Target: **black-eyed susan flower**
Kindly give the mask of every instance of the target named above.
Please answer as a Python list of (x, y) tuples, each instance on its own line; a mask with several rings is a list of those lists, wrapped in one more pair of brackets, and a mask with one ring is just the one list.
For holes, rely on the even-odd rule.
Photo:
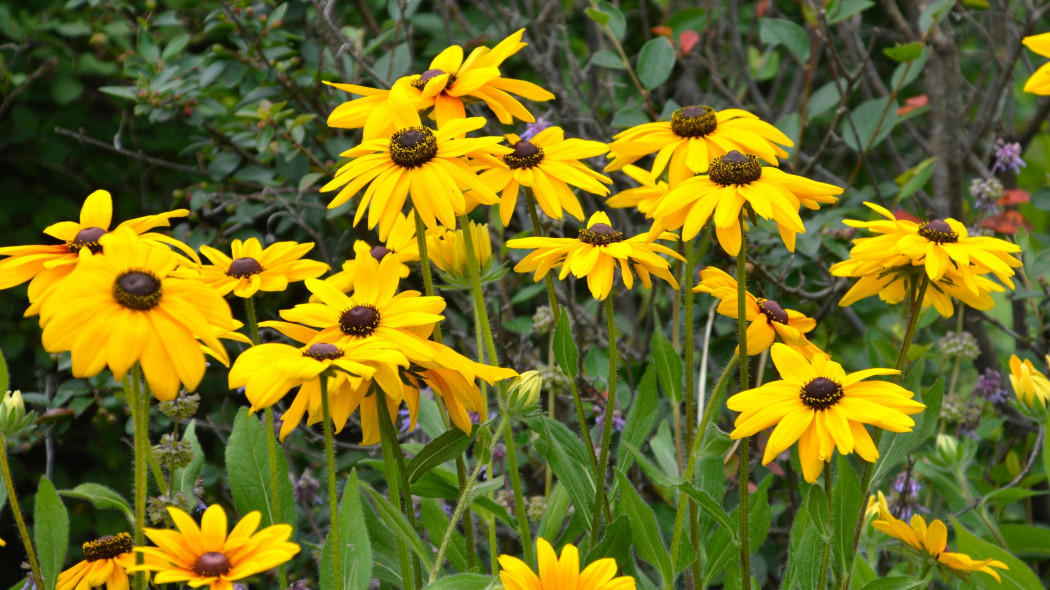
[(642, 124), (617, 134), (609, 147), (611, 161), (605, 168), (606, 172), (616, 171), (651, 153), (656, 154), (652, 170), (652, 177), (659, 178), (665, 169), (669, 169), (668, 180), (672, 188), (694, 175), (707, 172), (711, 161), (732, 151), (756, 155), (768, 163), (776, 166), (778, 159), (787, 157), (787, 153), (781, 146), (792, 147), (794, 142), (776, 128), (744, 110), (730, 109), (718, 111), (707, 105), (694, 105), (677, 109), (672, 115), (671, 120)]
[[(614, 229), (608, 216), (601, 211), (591, 216), (585, 228), (580, 230), (577, 238), (556, 238), (532, 237), (508, 240), (507, 248), (533, 250), (514, 267), (516, 272), (535, 272), (534, 280), (538, 282), (553, 268), (561, 267), (559, 279), (563, 279), (571, 273), (577, 278), (586, 277), (592, 296), (603, 301), (611, 292), (617, 268), (625, 286), (629, 289), (633, 288), (635, 272), (645, 288), (651, 288), (651, 274), (668, 282), (676, 290), (679, 285), (669, 270), (670, 263), (658, 254), (664, 254), (680, 260), (685, 260), (670, 248), (647, 241), (646, 234), (624, 239), (624, 233)], [(665, 232), (659, 239), (677, 239), (675, 235)]]
[[(103, 251), (99, 238), (109, 232), (112, 221), (112, 198), (109, 192), (97, 189), (86, 198), (80, 212), (79, 222), (68, 221), (58, 222), (45, 228), (44, 233), (63, 242), (62, 244), (0, 247), (0, 256), (7, 257), (0, 261), (0, 289), (5, 289), (30, 281), (28, 293), (31, 304), (25, 316), (37, 315), (45, 299), (51, 294), (58, 283), (72, 272), (79, 258), (79, 253), (83, 248), (94, 255)], [(188, 216), (188, 209), (179, 209), (173, 211), (131, 219), (120, 223), (116, 228), (127, 227), (147, 241), (166, 244), (178, 248), (197, 262), (196, 254), (184, 244), (170, 237), (148, 230), (169, 226), (171, 218)]]
[(157, 584), (184, 582), (194, 588), (207, 586), (212, 590), (234, 590), (233, 582), (270, 570), (288, 561), (300, 551), (299, 545), (288, 541), (292, 533), (292, 527), (286, 524), (276, 524), (257, 531), (262, 516), (257, 510), (246, 514), (229, 533), (226, 514), (220, 505), (211, 505), (203, 514), (200, 527), (186, 512), (174, 507), (168, 507), (168, 513), (174, 522), (176, 530), (147, 528), (144, 533), (157, 547), (137, 547), (133, 549), (155, 559), (133, 569), (156, 572), (154, 580)]
[[(1024, 86), (1023, 91), (1029, 93), (1040, 95), (1050, 95), (1050, 62), (1042, 65), (1029, 77)], [(1046, 57), (1050, 57), (1050, 33), (1043, 33), (1026, 37), (1022, 40), (1023, 44), (1038, 55)]]
[[(452, 120), (435, 131), (421, 124), (418, 114), (404, 95), (396, 86), (391, 92), (390, 102), (395, 129), (390, 135), (366, 141), (340, 155), (353, 159), (338, 170), (334, 179), (321, 188), (322, 192), (340, 189), (328, 208), (340, 206), (367, 186), (356, 212), (354, 223), (358, 223), (368, 212), (368, 229), (377, 227), (380, 240), (386, 241), (408, 198), (427, 228), (435, 228), (439, 224), (455, 229), (457, 216), (467, 214), (472, 203), (493, 204), (500, 199), (478, 176), (465, 160), (464, 156), (494, 157), (509, 153), (510, 149), (500, 145), (501, 137), (466, 138), (464, 134), (482, 128), (486, 121), (480, 117)], [(467, 189), (470, 193), (470, 203), (464, 194)]]
[(149, 244), (140, 238), (129, 228), (119, 228), (99, 238), (101, 246), (107, 249), (104, 256), (81, 255), (81, 259), (73, 273), (58, 285), (41, 309), (42, 343), (48, 352), (71, 351), (73, 375), (87, 377), (97, 374), (108, 366), (117, 380), (121, 380), (135, 362), (139, 363), (153, 395), (163, 401), (174, 399), (181, 384), (191, 391), (195, 390), (206, 369), (201, 343), (228, 365), (228, 358), (219, 338), (236, 328), (229, 306), (221, 296), (199, 280), (172, 277), (171, 273), (179, 263), (178, 257), (167, 248)]
[[(1022, 361), (1017, 355), (1012, 355), (1009, 361), (1010, 371), (1009, 379), (1018, 399), (1028, 406), (1035, 408), (1037, 400), (1040, 408), (1045, 408), (1050, 399), (1050, 380), (1042, 373), (1035, 368), (1031, 360), (1026, 359)], [(1050, 355), (1046, 359), (1050, 365)]]
[(993, 559), (976, 560), (964, 553), (955, 553), (947, 551), (947, 528), (941, 520), (935, 519), (928, 525), (922, 516), (917, 514), (912, 515), (910, 524), (895, 518), (891, 512), (882, 491), (878, 492), (877, 517), (871, 524), (874, 528), (887, 535), (903, 541), (911, 551), (912, 555), (924, 560), (931, 560), (945, 573), (956, 576), (964, 580), (973, 572), (982, 572), (991, 576), (1001, 583), (1000, 575), (993, 568), (1008, 570), (1006, 563)]
[(497, 381), (518, 376), (517, 372), (511, 369), (477, 363), (446, 346), (429, 340), (428, 344), (434, 351), (432, 361), (422, 361), (418, 363), (421, 370), (407, 372), (406, 381), (418, 389), (425, 384), (444, 400), (451, 420), (457, 427), (466, 432), (471, 431), (470, 412), (482, 412), (485, 405), (484, 397), (477, 384), (478, 378), (492, 385)]
[[(745, 290), (745, 299), (746, 319), (749, 323), (747, 330), (747, 355), (752, 356), (767, 350), (773, 343), (777, 335), (786, 344), (801, 354), (808, 360), (821, 351), (818, 347), (810, 342), (805, 335), (816, 327), (816, 321), (795, 310), (783, 308), (779, 303), (770, 299), (758, 298)], [(696, 293), (708, 293), (719, 299), (718, 313), (734, 319), (738, 318), (738, 285), (736, 280), (725, 272), (713, 267), (708, 267), (700, 272), (701, 282), (692, 289)]]
[(763, 455), (763, 464), (767, 464), (798, 440), (799, 456), (805, 480), (814, 484), (823, 470), (825, 462), (830, 462), (836, 447), (842, 455), (856, 451), (864, 461), (874, 462), (880, 456), (864, 424), (869, 424), (894, 432), (909, 432), (915, 424), (909, 415), (921, 412), (926, 406), (912, 400), (912, 393), (896, 384), (880, 381), (864, 382), (866, 378), (878, 375), (894, 375), (900, 372), (892, 369), (874, 368), (846, 374), (841, 366), (822, 353), (817, 353), (809, 361), (801, 354), (785, 344), (775, 343), (772, 347), (771, 357), (782, 379), (734, 395), (726, 402), (729, 409), (740, 413), (730, 436), (735, 439), (747, 437), (774, 426)]
[(664, 181), (655, 179), (649, 171), (634, 165), (627, 165), (620, 171), (638, 182), (640, 186), (634, 188), (623, 190), (609, 197), (606, 201), (607, 206), (615, 208), (633, 208), (646, 215), (669, 190), (669, 185)]
[(203, 265), (200, 269), (200, 279), (224, 296), (232, 292), (235, 296), (246, 298), (253, 296), (257, 291), (284, 291), (289, 283), (317, 277), (329, 269), (328, 265), (322, 262), (301, 259), (313, 248), (314, 243), (279, 242), (272, 244), (264, 249), (256, 237), (243, 241), (236, 239), (231, 242), (231, 257), (209, 246), (200, 246), (201, 253), (211, 261), (212, 265)]
[(477, 261), (479, 271), (483, 277), (485, 270), (492, 258), (492, 244), (488, 224), (480, 224), (470, 221), (466, 229), (450, 230), (446, 228), (438, 228), (427, 233), (427, 249), (432, 263), (441, 271), (456, 281), (461, 282), (469, 279), (468, 263), (464, 231), (469, 235)]
[(500, 572), (500, 580), (506, 590), (544, 590), (556, 588), (560, 590), (634, 590), (636, 586), (634, 578), (630, 576), (617, 576), (617, 564), (613, 558), (604, 558), (596, 560), (580, 571), (579, 552), (573, 544), (565, 544), (559, 558), (550, 543), (541, 537), (537, 539), (537, 553), (538, 571), (534, 572), (526, 563), (515, 557), (505, 554), (499, 556)]
[(761, 166), (758, 157), (734, 150), (713, 160), (707, 174), (692, 178), (674, 186), (647, 215), (655, 220), (650, 236), (666, 230), (682, 229), (682, 239), (687, 240), (694, 238), (709, 220), (713, 218), (717, 238), (723, 249), (734, 256), (739, 252), (742, 238), (739, 218), (741, 210), (746, 204), (759, 216), (776, 222), (781, 238), (789, 251), (794, 251), (796, 235), (806, 231), (798, 212), (802, 204), (810, 209), (818, 209), (820, 204), (834, 203), (838, 199), (833, 196), (843, 192), (842, 188), (786, 173), (777, 168)]
[[(511, 124), (515, 118), (531, 123), (536, 119), (512, 94), (534, 101), (545, 101), (554, 99), (554, 94), (530, 82), (501, 77), (499, 68), (502, 63), (527, 45), (522, 40), (524, 28), (507, 37), (493, 48), (477, 47), (465, 58), (462, 46), (450, 46), (433, 59), (428, 69), (421, 74), (405, 77), (395, 82), (395, 87), (404, 87), (416, 111), (433, 107), (433, 117), (440, 127), (453, 120), (465, 118), (465, 102), (480, 101), (490, 108), (502, 124)], [(393, 131), (388, 91), (347, 84), (329, 84), (337, 88), (364, 97), (341, 104), (328, 118), (328, 126), (343, 128), (364, 127), (364, 136), (366, 140), (388, 135)]]
[(84, 559), (73, 566), (60, 573), (57, 580), (56, 590), (84, 590), (104, 586), (109, 590), (129, 590), (129, 578), (127, 570), (135, 566), (135, 556), (133, 552), (133, 539), (129, 533), (122, 532), (112, 536), (105, 536), (82, 545)]
[(609, 147), (604, 143), (573, 138), (565, 139), (563, 130), (559, 127), (548, 127), (527, 140), (513, 134), (506, 137), (514, 152), (502, 156), (506, 167), (492, 168), (481, 173), (482, 179), (494, 190), (501, 191), (500, 210), (501, 220), (505, 226), (509, 224), (517, 203), (520, 187), (530, 187), (541, 209), (551, 218), (560, 219), (564, 211), (582, 221), (584, 217), (583, 210), (570, 185), (591, 193), (604, 196), (610, 192), (605, 185), (613, 183), (611, 179), (593, 170), (580, 160), (605, 154)]

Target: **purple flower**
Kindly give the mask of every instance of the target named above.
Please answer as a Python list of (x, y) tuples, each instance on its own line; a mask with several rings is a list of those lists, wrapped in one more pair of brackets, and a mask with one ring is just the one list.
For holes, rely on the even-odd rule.
[(1022, 146), (1018, 143), (1012, 142), (1008, 143), (1000, 138), (996, 140), (996, 147), (994, 155), (994, 162), (992, 168), (993, 173), (1010, 170), (1015, 174), (1019, 173), (1020, 168), (1026, 166), (1025, 162), (1021, 158)]
[(917, 496), (921, 490), (921, 486), (914, 478), (909, 476), (906, 472), (901, 472), (895, 479), (891, 487), (896, 493), (900, 494), (905, 492), (905, 488), (907, 488), (906, 496), (910, 498)]
[(528, 140), (552, 125), (553, 123), (541, 117), (533, 123), (526, 123), (526, 131), (519, 137), (524, 140)]
[(989, 368), (979, 377), (973, 391), (974, 396), (982, 397), (997, 405), (1006, 403), (1010, 398), (1009, 393), (1006, 389), (1002, 387), (1002, 377), (999, 371)]
[[(625, 421), (620, 410), (614, 410), (612, 416), (612, 426), (615, 431), (620, 432), (622, 431), (625, 425)], [(599, 414), (596, 420), (596, 425), (600, 427), (604, 425), (605, 416), (603, 410)]]
[(993, 216), (999, 213), (999, 209), (998, 200), (1002, 198), (1003, 194), (1003, 186), (1001, 182), (993, 177), (989, 179), (973, 179), (970, 184), (969, 191), (975, 200), (975, 206), (981, 215)]
[(411, 429), (411, 416), (409, 410), (406, 408), (401, 408), (398, 412), (398, 417), (402, 419), (402, 423), (400, 429), (401, 432), (409, 432)]

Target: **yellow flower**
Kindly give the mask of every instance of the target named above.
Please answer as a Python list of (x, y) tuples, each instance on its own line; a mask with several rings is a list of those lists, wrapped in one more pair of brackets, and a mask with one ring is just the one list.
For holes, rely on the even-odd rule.
[[(433, 117), (440, 127), (453, 120), (465, 118), (465, 103), (479, 100), (491, 109), (501, 123), (510, 125), (515, 117), (528, 123), (535, 120), (528, 110), (510, 94), (515, 94), (534, 101), (552, 100), (554, 95), (533, 83), (501, 77), (499, 67), (506, 59), (515, 54), (528, 44), (521, 41), (525, 29), (521, 29), (492, 48), (477, 47), (464, 60), (462, 46), (450, 46), (433, 59), (428, 69), (421, 74), (400, 78), (394, 86), (405, 89), (416, 110), (433, 107)], [(364, 97), (341, 104), (328, 118), (328, 126), (344, 128), (364, 128), (364, 140), (390, 135), (392, 131), (392, 109), (389, 103), (389, 91), (347, 84), (329, 84), (337, 88)]]
[(154, 557), (158, 561), (138, 566), (133, 569), (154, 571), (157, 585), (184, 581), (193, 588), (207, 586), (212, 590), (234, 590), (233, 582), (274, 568), (288, 561), (300, 551), (298, 544), (288, 541), (292, 533), (292, 527), (286, 524), (276, 524), (256, 532), (261, 521), (261, 514), (257, 511), (250, 512), (241, 519), (229, 534), (226, 514), (220, 505), (212, 505), (203, 513), (200, 528), (186, 512), (174, 507), (168, 507), (168, 512), (178, 530), (145, 528), (145, 534), (157, 547), (135, 547), (135, 551)]
[(834, 203), (837, 199), (832, 196), (844, 192), (841, 188), (786, 173), (776, 168), (761, 166), (757, 157), (733, 151), (712, 161), (707, 175), (698, 176), (675, 185), (646, 216), (656, 218), (650, 236), (666, 230), (682, 229), (682, 239), (687, 240), (694, 238), (713, 215), (717, 239), (724, 250), (734, 256), (739, 253), (741, 242), (740, 211), (746, 203), (761, 217), (775, 220), (783, 241), (789, 251), (794, 251), (796, 235), (807, 231), (798, 213), (801, 204), (810, 209), (818, 209), (820, 204)]
[(633, 164), (623, 167), (622, 172), (638, 182), (641, 186), (621, 191), (609, 197), (606, 201), (607, 206), (615, 208), (634, 208), (641, 213), (648, 214), (652, 209), (669, 190), (668, 184), (661, 180), (656, 180), (650, 172)]
[(633, 577), (627, 576), (616, 577), (617, 563), (611, 558), (605, 558), (594, 561), (581, 572), (578, 549), (573, 544), (566, 544), (563, 548), (559, 559), (550, 543), (541, 537), (537, 539), (538, 574), (533, 572), (527, 564), (515, 557), (505, 554), (498, 557), (501, 569), (500, 580), (506, 590), (546, 590), (550, 589), (567, 590), (634, 590), (636, 586)]
[(432, 341), (426, 342), (433, 350), (433, 360), (420, 361), (419, 365), (424, 369), (415, 375), (410, 372), (407, 376), (408, 382), (417, 389), (424, 383), (443, 399), (451, 419), (456, 426), (465, 432), (470, 432), (471, 426), (469, 412), (483, 413), (485, 405), (484, 397), (477, 385), (475, 380), (480, 379), (492, 386), (496, 381), (517, 376), (517, 372), (511, 369), (492, 366), (475, 362), (446, 346)]
[[(31, 304), (25, 315), (29, 316), (38, 314), (44, 301), (54, 290), (58, 283), (72, 272), (79, 258), (79, 252), (85, 248), (92, 254), (103, 252), (99, 238), (108, 232), (112, 221), (112, 199), (109, 192), (97, 189), (87, 197), (81, 209), (79, 222), (66, 221), (53, 224), (45, 229), (44, 233), (65, 243), (56, 245), (39, 245), (0, 247), (0, 256), (6, 256), (5, 260), (0, 260), (0, 289), (7, 289), (31, 279), (28, 294)], [(198, 263), (197, 255), (184, 244), (170, 237), (149, 230), (170, 225), (170, 218), (188, 216), (188, 209), (179, 209), (169, 212), (132, 219), (121, 223), (116, 228), (127, 227), (147, 241), (162, 243), (177, 247)]]
[(894, 432), (908, 432), (915, 425), (909, 415), (921, 412), (925, 406), (911, 399), (912, 393), (895, 384), (880, 381), (862, 382), (866, 378), (877, 375), (894, 375), (900, 373), (894, 369), (872, 368), (847, 375), (841, 366), (822, 353), (816, 353), (810, 361), (787, 345), (777, 343), (772, 346), (771, 357), (782, 379), (734, 395), (726, 403), (730, 409), (740, 413), (730, 435), (733, 440), (749, 436), (776, 425), (764, 449), (763, 464), (767, 464), (798, 440), (799, 456), (805, 480), (814, 484), (824, 468), (824, 462), (830, 462), (836, 447), (842, 455), (856, 451), (865, 461), (874, 462), (880, 455), (864, 425), (869, 424)]
[[(651, 274), (668, 282), (674, 289), (678, 289), (677, 282), (669, 270), (669, 262), (657, 254), (662, 253), (684, 261), (681, 256), (667, 247), (647, 241), (645, 234), (625, 239), (623, 233), (612, 228), (609, 217), (602, 211), (591, 216), (585, 229), (581, 229), (577, 238), (555, 238), (533, 237), (508, 240), (507, 248), (532, 250), (513, 268), (517, 272), (535, 271), (534, 280), (538, 282), (553, 268), (562, 267), (559, 278), (563, 279), (571, 273), (578, 279), (586, 277), (591, 294), (595, 299), (604, 300), (611, 292), (617, 266), (621, 271), (620, 275), (627, 289), (633, 289), (635, 271), (644, 287), (651, 288)], [(663, 234), (660, 239), (677, 239), (673, 234)]]
[[(861, 299), (877, 294), (880, 299), (892, 305), (899, 304), (912, 294), (912, 284), (921, 279), (922, 267), (906, 266), (891, 266), (871, 272), (864, 272), (858, 269), (861, 265), (850, 260), (837, 263), (830, 268), (833, 276), (860, 276), (859, 280), (846, 293), (838, 303), (843, 307), (848, 306)], [(982, 276), (976, 276), (971, 279), (963, 279), (960, 273), (949, 269), (940, 281), (929, 284), (921, 307), (933, 306), (943, 317), (952, 317), (954, 309), (952, 302), (953, 296), (974, 309), (987, 310), (994, 307), (995, 302), (989, 293), (1006, 291), (1004, 287)], [(980, 293), (975, 296), (963, 284), (969, 281), (974, 281)]]
[(541, 209), (551, 218), (561, 219), (563, 210), (582, 221), (584, 217), (583, 209), (569, 185), (575, 186), (590, 193), (605, 196), (610, 190), (604, 185), (613, 183), (611, 179), (594, 171), (580, 160), (606, 154), (608, 146), (601, 142), (578, 139), (565, 139), (563, 130), (559, 127), (548, 127), (529, 139), (521, 139), (516, 135), (508, 135), (507, 140), (513, 149), (512, 153), (502, 156), (506, 167), (494, 168), (484, 171), (480, 176), (493, 190), (501, 190), (500, 213), (503, 226), (508, 225), (515, 210), (520, 186), (530, 187)]
[[(368, 140), (340, 155), (353, 159), (338, 170), (334, 179), (321, 188), (322, 193), (341, 189), (328, 206), (334, 208), (344, 203), (367, 186), (354, 218), (355, 226), (368, 211), (368, 229), (378, 226), (379, 239), (386, 241), (408, 197), (427, 228), (433, 228), (440, 224), (455, 229), (457, 216), (468, 212), (472, 203), (493, 204), (500, 200), (477, 175), (463, 157), (472, 155), (493, 156), (509, 153), (510, 149), (499, 145), (501, 137), (464, 138), (466, 133), (485, 126), (485, 119), (479, 117), (452, 120), (435, 131), (421, 124), (418, 114), (404, 95), (404, 90), (394, 87), (390, 96), (391, 116), (397, 130), (390, 135)], [(469, 202), (463, 191), (470, 189)]]
[(914, 550), (916, 554), (926, 559), (933, 558), (939, 566), (945, 566), (950, 573), (965, 579), (971, 572), (978, 571), (986, 573), (1001, 583), (1000, 575), (993, 568), (1010, 569), (1005, 563), (993, 559), (975, 560), (966, 554), (947, 552), (947, 528), (941, 520), (935, 519), (928, 526), (922, 516), (916, 514), (911, 517), (910, 525), (892, 515), (884, 496), (880, 490), (878, 494), (878, 518), (871, 523), (873, 527), (887, 535), (900, 540)]
[(677, 109), (672, 115), (671, 120), (642, 124), (617, 134), (609, 147), (613, 161), (604, 168), (606, 172), (616, 171), (650, 153), (656, 153), (651, 175), (656, 179), (669, 166), (669, 183), (673, 187), (696, 174), (707, 172), (710, 163), (716, 158), (734, 151), (757, 155), (771, 165), (776, 165), (778, 157), (783, 158), (789, 155), (780, 146), (790, 147), (794, 145), (788, 137), (771, 125), (758, 119), (755, 115), (739, 109), (716, 111), (707, 105), (694, 105)]
[[(464, 279), (468, 277), (467, 260), (467, 253), (464, 241), (464, 233), (462, 229), (453, 231), (446, 228), (439, 228), (428, 232), (427, 238), (427, 247), (431, 262), (446, 274), (456, 279)], [(492, 257), (492, 247), (488, 224), (480, 224), (470, 221), (468, 227), (469, 233), (477, 259), (479, 272), (484, 269)]]
[[(1017, 398), (1030, 407), (1034, 407), (1037, 399), (1040, 407), (1045, 408), (1050, 398), (1050, 379), (1036, 369), (1031, 361), (1027, 359), (1023, 361), (1016, 355), (1012, 355), (1009, 361), (1010, 371), (1009, 378)], [(1050, 364), (1050, 355), (1048, 355), (1046, 363)]]
[(133, 230), (125, 227), (100, 237), (100, 243), (107, 253), (102, 257), (81, 253), (81, 259), (73, 273), (58, 285), (41, 310), (42, 344), (48, 352), (72, 351), (72, 373), (77, 377), (92, 377), (108, 366), (117, 380), (123, 379), (129, 368), (137, 361), (154, 396), (163, 401), (173, 399), (182, 384), (191, 391), (195, 390), (205, 372), (205, 359), (198, 340), (228, 365), (225, 349), (217, 339), (236, 328), (229, 306), (219, 294), (198, 280), (172, 277), (171, 273), (180, 261), (168, 248), (149, 244), (136, 236)]
[(84, 559), (68, 569), (60, 573), (57, 581), (56, 590), (83, 590), (104, 586), (109, 590), (129, 590), (129, 580), (127, 570), (135, 566), (135, 557), (132, 552), (133, 542), (131, 535), (125, 531), (113, 536), (105, 536), (82, 545)]
[[(751, 293), (745, 291), (746, 320), (750, 323), (747, 329), (747, 355), (751, 356), (761, 353), (770, 347), (777, 335), (790, 347), (803, 355), (808, 361), (821, 350), (804, 336), (816, 327), (816, 321), (797, 311), (781, 307), (779, 303), (773, 300), (754, 297)], [(717, 309), (719, 314), (735, 319), (738, 317), (738, 285), (736, 280), (725, 272), (713, 267), (708, 267), (700, 272), (701, 281), (692, 291), (699, 293), (708, 293), (721, 300)]]
[[(1045, 63), (1038, 68), (1028, 79), (1022, 91), (1038, 95), (1050, 95), (1050, 63)], [(1026, 37), (1022, 41), (1024, 45), (1034, 52), (1042, 56), (1046, 57), (1050, 56), (1050, 32)]]
[(200, 267), (200, 277), (203, 282), (210, 285), (221, 295), (233, 294), (243, 298), (251, 297), (258, 291), (284, 291), (289, 283), (319, 276), (329, 269), (327, 264), (311, 260), (299, 260), (313, 248), (313, 243), (280, 242), (272, 244), (264, 249), (256, 238), (251, 238), (243, 242), (236, 238), (231, 245), (231, 258), (213, 247), (201, 246), (201, 253), (214, 264)]

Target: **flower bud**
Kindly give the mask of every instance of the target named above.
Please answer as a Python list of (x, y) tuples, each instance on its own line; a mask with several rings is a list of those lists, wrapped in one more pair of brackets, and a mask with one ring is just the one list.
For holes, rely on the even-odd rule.
[(13, 391), (7, 391), (0, 406), (0, 424), (2, 424), (6, 432), (10, 432), (16, 429), (20, 424), (25, 416), (25, 409), (24, 402), (20, 390)]
[(531, 370), (523, 373), (513, 382), (509, 397), (511, 405), (514, 409), (520, 412), (526, 412), (535, 405), (538, 404), (542, 387), (542, 379), (537, 370)]

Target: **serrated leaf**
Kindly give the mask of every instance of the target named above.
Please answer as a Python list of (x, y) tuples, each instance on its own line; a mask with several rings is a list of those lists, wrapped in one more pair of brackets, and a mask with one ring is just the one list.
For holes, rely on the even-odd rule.
[(662, 541), (654, 512), (640, 497), (627, 477), (617, 469), (616, 478), (619, 483), (620, 497), (616, 507), (618, 514), (626, 514), (633, 530), (632, 537), (633, 544), (640, 558), (655, 566), (660, 573), (664, 588), (672, 588), (674, 579), (672, 566), (669, 553)]
[(335, 585), (332, 557), (331, 539), (327, 537), (322, 549), (319, 578), (321, 590), (368, 590), (372, 569), (372, 551), (362, 506), (356, 469), (353, 469), (344, 488), (339, 507), (339, 526), (341, 553), (342, 580), (340, 585)]
[(67, 510), (50, 480), (42, 475), (38, 488), (34, 505), (33, 535), (42, 577), (44, 578), (44, 590), (55, 590), (58, 575), (61, 571), (69, 542), (69, 519)]
[(269, 465), (266, 436), (273, 436), (260, 421), (248, 413), (248, 408), (242, 407), (235, 418), (232, 432), (228, 440), (225, 455), (227, 474), (237, 509), (243, 514), (258, 509), (262, 514), (261, 526), (283, 523), (295, 526), (295, 508), (286, 459), (283, 453), (277, 454), (279, 491), (281, 499), (280, 514), (274, 515), (270, 486)]
[(58, 493), (63, 496), (86, 501), (92, 504), (97, 509), (113, 509), (122, 511), (131, 523), (135, 520), (129, 504), (119, 493), (105, 486), (95, 483), (83, 483), (70, 490), (64, 490)]
[(564, 309), (561, 309), (557, 326), (556, 325), (553, 345), (555, 358), (563, 372), (571, 379), (575, 379), (578, 373), (578, 352), (569, 323), (568, 315)]
[(822, 488), (817, 485), (811, 485), (799, 510), (792, 521), (788, 549), (788, 564), (780, 588), (784, 590), (808, 590), (814, 580), (818, 579), (827, 529), (826, 521), (828, 517), (826, 497)]
[(410, 482), (415, 482), (425, 473), (435, 467), (455, 458), (466, 451), (479, 429), (475, 426), (469, 436), (457, 428), (452, 428), (426, 445), (409, 463), (407, 470)]
[(671, 43), (666, 37), (658, 36), (645, 43), (639, 54), (637, 65), (637, 75), (640, 81), (646, 88), (651, 90), (661, 85), (671, 76), (676, 60), (675, 51)]
[(760, 18), (759, 37), (765, 43), (772, 46), (783, 45), (803, 63), (808, 63), (811, 51), (810, 40), (804, 28), (792, 21), (784, 19)]
[(634, 445), (626, 441), (621, 442), (622, 447), (630, 453), (651, 482), (658, 486), (665, 488), (671, 488), (679, 486), (685, 482), (680, 477), (664, 474), (656, 464), (651, 461)]

